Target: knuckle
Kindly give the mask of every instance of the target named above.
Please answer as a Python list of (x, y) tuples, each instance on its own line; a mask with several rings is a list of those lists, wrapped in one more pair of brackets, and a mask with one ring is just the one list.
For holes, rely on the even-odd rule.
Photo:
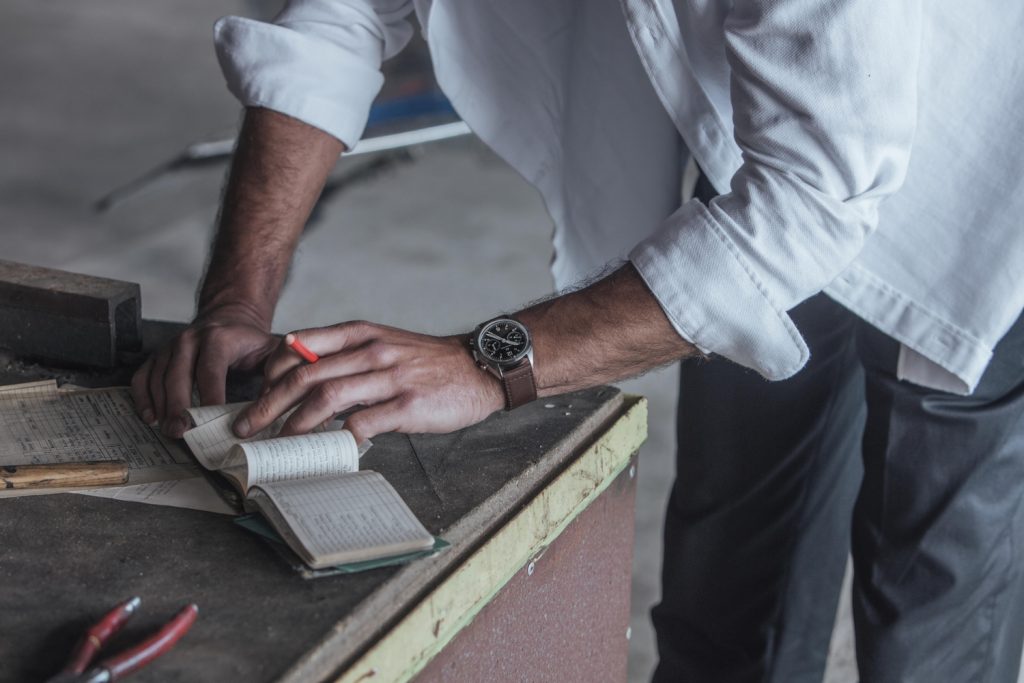
[(367, 346), (366, 352), (370, 361), (374, 366), (378, 367), (390, 365), (394, 361), (395, 351), (391, 345), (379, 340), (375, 340), (370, 342)]
[(202, 343), (203, 338), (200, 333), (189, 328), (182, 332), (174, 342), (162, 349), (161, 354), (170, 357), (174, 356), (191, 349)]
[(360, 325), (363, 321), (346, 321), (337, 323), (331, 326), (331, 329), (345, 336), (351, 335), (354, 331), (358, 329)]
[(294, 368), (284, 376), (281, 382), (284, 391), (290, 394), (300, 394), (305, 393), (306, 388), (314, 381), (311, 366), (302, 365)]
[(341, 381), (335, 380), (322, 383), (315, 391), (313, 398), (315, 406), (326, 409), (333, 409), (333, 407), (340, 404), (342, 400), (344, 391), (343, 384)]
[(259, 421), (263, 421), (272, 417), (273, 409), (273, 405), (268, 395), (260, 398), (251, 406), (251, 417)]
[(343, 331), (350, 337), (358, 337), (371, 336), (376, 328), (376, 325), (366, 320), (355, 320), (340, 324)]
[(222, 348), (230, 344), (232, 336), (231, 332), (222, 327), (217, 327), (211, 327), (204, 329), (202, 335), (198, 341), (200, 345), (205, 347)]
[(306, 386), (315, 380), (315, 365), (311, 364), (307, 365), (299, 365), (294, 368), (288, 377), (289, 383), (292, 388), (299, 389)]

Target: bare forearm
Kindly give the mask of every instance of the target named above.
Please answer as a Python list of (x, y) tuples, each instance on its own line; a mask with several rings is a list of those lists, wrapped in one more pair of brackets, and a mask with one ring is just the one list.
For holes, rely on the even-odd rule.
[[(449, 432), (478, 422), (505, 405), (506, 395), (495, 376), (476, 365), (463, 335), (435, 337), (364, 322), (344, 322), (333, 326), (297, 331), (294, 335), (321, 357), (316, 363), (306, 364), (284, 343), (266, 360), (264, 394), (240, 414), (233, 427), (240, 437), (261, 431), (292, 406), (299, 406), (283, 426), (281, 434), (301, 434), (342, 412), (358, 409), (345, 420), (358, 442), (392, 430), (408, 433)], [(613, 382), (681, 358), (698, 354), (697, 350), (678, 336), (633, 266), (627, 266), (590, 287), (537, 304), (515, 315), (533, 332), (535, 376), (541, 396)]]
[(583, 289), (533, 305), (515, 316), (529, 328), (533, 337), (535, 377), (539, 395), (544, 396), (619, 381), (683, 358), (701, 355), (698, 349), (679, 337), (656, 300), (632, 265), (626, 265), (609, 276)]
[(250, 108), (246, 113), (223, 202), (217, 236), (212, 250), (209, 268), (199, 295), (199, 312), (225, 305), (243, 306), (268, 326), (296, 245), (306, 221), (330, 171), (344, 147), (340, 141), (321, 131), (292, 118), (266, 109)]

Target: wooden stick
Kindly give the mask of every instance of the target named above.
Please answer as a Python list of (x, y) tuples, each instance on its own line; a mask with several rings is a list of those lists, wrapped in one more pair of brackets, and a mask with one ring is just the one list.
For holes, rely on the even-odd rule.
[(128, 464), (122, 460), (109, 460), (37, 465), (0, 466), (0, 484), (4, 489), (77, 488), (103, 486), (115, 486), (128, 482)]

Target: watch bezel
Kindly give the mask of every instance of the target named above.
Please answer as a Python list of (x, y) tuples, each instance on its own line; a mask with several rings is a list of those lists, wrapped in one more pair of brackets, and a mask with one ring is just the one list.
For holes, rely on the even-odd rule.
[[(475, 351), (489, 363), (492, 363), (501, 368), (508, 368), (518, 364), (532, 352), (532, 337), (527, 327), (519, 321), (512, 318), (500, 317), (488, 321), (480, 325), (473, 336)], [(522, 350), (510, 359), (497, 359), (487, 353), (484, 346), (481, 342), (482, 337), (491, 327), (501, 323), (510, 323), (520, 329), (525, 336), (526, 342)]]

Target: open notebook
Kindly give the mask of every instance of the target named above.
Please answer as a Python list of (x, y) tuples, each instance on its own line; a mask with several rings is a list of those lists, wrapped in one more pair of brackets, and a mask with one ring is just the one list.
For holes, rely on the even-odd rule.
[(314, 569), (405, 554), (432, 548), (435, 541), (388, 482), (379, 473), (359, 470), (360, 449), (351, 433), (343, 429), (326, 430), (301, 436), (275, 437), (285, 417), (262, 432), (244, 440), (235, 436), (230, 428), (245, 403), (195, 408), (188, 410), (196, 427), (186, 432), (184, 439), (202, 466), (225, 475), (245, 497), (246, 507), (258, 510), (295, 553)]

